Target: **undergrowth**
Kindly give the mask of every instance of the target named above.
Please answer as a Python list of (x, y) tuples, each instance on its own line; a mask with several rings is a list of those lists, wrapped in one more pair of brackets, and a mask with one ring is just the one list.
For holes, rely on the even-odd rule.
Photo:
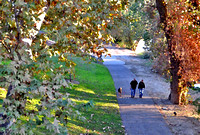
[[(98, 134), (121, 135), (126, 133), (122, 127), (122, 124), (119, 112), (119, 107), (117, 102), (116, 93), (113, 80), (107, 68), (102, 65), (81, 60), (81, 58), (74, 58), (75, 63), (77, 64), (75, 68), (75, 75), (73, 78), (81, 84), (75, 84), (70, 88), (62, 88), (62, 92), (66, 93), (66, 92), (70, 94), (70, 98), (77, 103), (76, 110), (73, 111), (79, 111), (81, 116), (85, 117), (85, 120), (81, 119), (78, 117), (68, 117), (68, 122), (67, 126), (68, 130), (68, 134), (72, 135), (87, 134), (98, 135)], [(5, 98), (6, 92), (4, 89), (0, 88), (0, 112), (3, 112), (2, 106), (3, 102), (3, 98)], [(38, 130), (36, 128), (34, 134), (52, 134), (43, 129)], [(29, 102), (28, 108), (33, 108), (38, 101), (36, 100)], [(26, 118), (21, 118), (22, 121)]]

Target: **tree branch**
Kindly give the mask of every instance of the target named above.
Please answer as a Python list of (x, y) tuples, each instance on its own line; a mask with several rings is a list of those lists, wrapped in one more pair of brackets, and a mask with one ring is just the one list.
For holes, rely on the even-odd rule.
[(8, 47), (3, 43), (2, 43), (7, 52), (10, 53), (10, 50), (9, 52), (10, 48), (9, 50)]
[(167, 14), (167, 10), (165, 1), (163, 0), (156, 0), (156, 7), (159, 13), (160, 17), (160, 22), (164, 24), (165, 26), (166, 24)]
[(21, 60), (21, 56), (17, 50), (18, 47), (20, 43), (20, 26), (19, 25), (17, 11), (15, 5), (14, 6), (14, 12), (15, 20), (17, 28), (17, 44), (15, 46), (14, 50), (17, 54), (20, 61)]

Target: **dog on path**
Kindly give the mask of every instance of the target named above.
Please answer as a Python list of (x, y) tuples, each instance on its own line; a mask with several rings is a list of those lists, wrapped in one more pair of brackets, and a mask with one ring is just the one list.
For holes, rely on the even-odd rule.
[(121, 97), (122, 95), (122, 88), (120, 86), (118, 89), (119, 96)]

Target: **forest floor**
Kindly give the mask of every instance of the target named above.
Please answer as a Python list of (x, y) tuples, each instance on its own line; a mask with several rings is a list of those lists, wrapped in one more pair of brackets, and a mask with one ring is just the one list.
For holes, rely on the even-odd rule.
[[(111, 47), (109, 51), (115, 51), (115, 57), (120, 60), (125, 62), (125, 66), (129, 69), (135, 74), (137, 78), (142, 79), (144, 80), (146, 87), (145, 91), (148, 92), (149, 96), (151, 96), (156, 106), (159, 110), (160, 112), (163, 116), (171, 130), (173, 134), (178, 135), (200, 135), (200, 115), (198, 115), (196, 107), (190, 104), (186, 106), (184, 105), (175, 105), (170, 103), (167, 99), (170, 92), (170, 85), (169, 81), (168, 81), (160, 75), (156, 73), (152, 72), (152, 71), (149, 60), (147, 59), (143, 59), (137, 56), (131, 51), (127, 49), (112, 47)], [(200, 92), (190, 91), (192, 92), (189, 92), (193, 98), (194, 99), (198, 97), (200, 97)]]

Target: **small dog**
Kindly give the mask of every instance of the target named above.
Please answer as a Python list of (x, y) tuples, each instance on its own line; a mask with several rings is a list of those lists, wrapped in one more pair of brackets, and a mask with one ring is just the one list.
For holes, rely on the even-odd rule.
[(119, 96), (121, 97), (122, 95), (122, 88), (120, 86), (118, 89)]

